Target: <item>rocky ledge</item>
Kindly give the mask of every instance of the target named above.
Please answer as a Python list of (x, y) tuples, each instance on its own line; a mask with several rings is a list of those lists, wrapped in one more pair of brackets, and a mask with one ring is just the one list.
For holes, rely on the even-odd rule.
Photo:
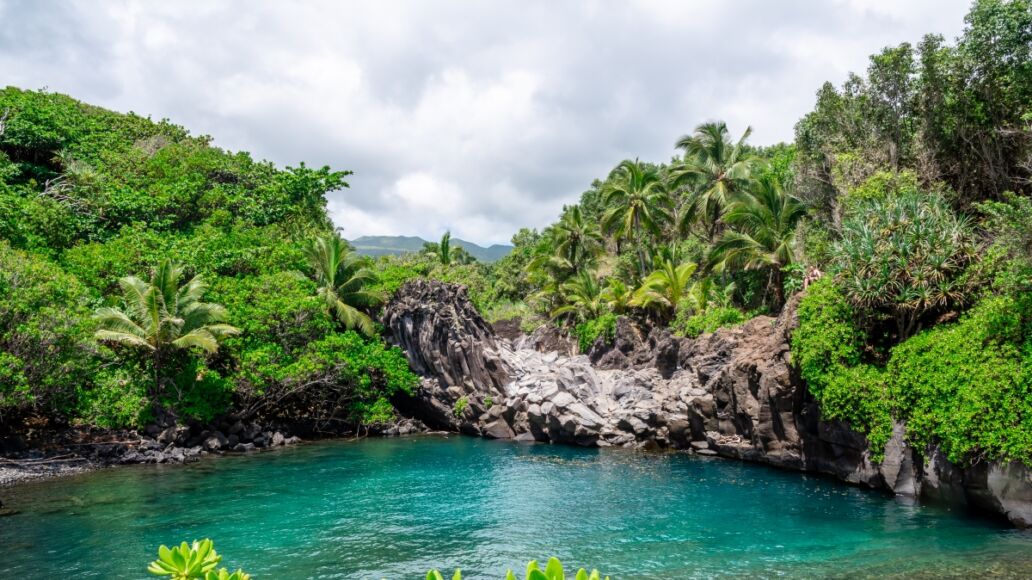
[(301, 441), (300, 437), (284, 435), (287, 430), (261, 426), (257, 422), (226, 418), (209, 425), (153, 424), (140, 431), (131, 430), (69, 429), (53, 432), (34, 433), (26, 440), (13, 436), (5, 438), (0, 449), (0, 486), (63, 475), (73, 474), (113, 465), (136, 464), (170, 464), (187, 463), (207, 455), (218, 455), (230, 452), (251, 452), (267, 448), (292, 445)]
[(790, 469), (827, 474), (852, 483), (905, 495), (958, 504), (1002, 514), (1019, 527), (1032, 527), (1032, 470), (1020, 463), (983, 463), (964, 468), (949, 463), (937, 449), (915, 449), (904, 439), (904, 425), (897, 425), (880, 464), (873, 462), (867, 439), (844, 423), (821, 420), (818, 407), (790, 363), (789, 338), (797, 323), (795, 309), (798, 297), (787, 306), (779, 318), (760, 316), (741, 326), (692, 339), (679, 338), (662, 329), (645, 334), (626, 319), (620, 319), (613, 345), (597, 343), (587, 355), (571, 355), (572, 347), (547, 329), (513, 340), (498, 338), (471, 305), (463, 287), (419, 280), (408, 283), (385, 308), (384, 323), (423, 379), (416, 395), (395, 401), (401, 412), (433, 427), (493, 438), (598, 446), (683, 449), (696, 454), (742, 459)]

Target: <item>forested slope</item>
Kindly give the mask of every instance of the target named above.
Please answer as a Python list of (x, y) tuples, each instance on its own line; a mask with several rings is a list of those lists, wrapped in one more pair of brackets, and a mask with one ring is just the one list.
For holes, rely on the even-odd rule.
[[(179, 125), (103, 110), (57, 94), (8, 88), (0, 92), (0, 388), (0, 421), (9, 426), (33, 419), (128, 427), (150, 420), (156, 410), (205, 421), (231, 407), (245, 412), (316, 420), (379, 421), (392, 415), (386, 399), (393, 390), (410, 388), (414, 380), (400, 354), (386, 348), (374, 332), (369, 338), (350, 330), (325, 307), (317, 264), (306, 253), (316, 240), (333, 232), (325, 210), (325, 193), (346, 186), (347, 172), (301, 165), (284, 169), (212, 146), (208, 137), (194, 137)], [(144, 294), (163, 260), (184, 266), (171, 293), (153, 292), (134, 300), (126, 276), (142, 278)], [(186, 334), (202, 310), (210, 305), (207, 332), (220, 343), (213, 349), (202, 331), (176, 345), (177, 333)], [(139, 325), (126, 335), (93, 336), (97, 330), (126, 331), (124, 320), (104, 319), (103, 306), (127, 312)], [(196, 275), (195, 296), (175, 292)], [(220, 333), (219, 324), (236, 330)]]

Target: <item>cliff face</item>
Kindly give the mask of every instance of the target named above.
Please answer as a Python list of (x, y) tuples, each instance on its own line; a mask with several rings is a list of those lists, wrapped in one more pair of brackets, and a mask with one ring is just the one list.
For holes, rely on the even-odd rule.
[(621, 318), (613, 346), (596, 345), (588, 355), (570, 355), (569, 345), (545, 330), (515, 341), (497, 338), (468, 301), (464, 288), (440, 283), (419, 281), (405, 285), (385, 310), (384, 323), (424, 379), (416, 396), (397, 402), (401, 410), (433, 426), (487, 437), (583, 445), (685, 449), (698, 454), (743, 459), (791, 469), (829, 474), (845, 481), (902, 494), (969, 505), (1006, 515), (1016, 526), (1032, 526), (1032, 470), (1019, 463), (980, 464), (966, 469), (950, 464), (936, 449), (918, 450), (906, 444), (903, 425), (897, 425), (880, 464), (873, 463), (866, 439), (843, 423), (821, 421), (818, 408), (790, 363), (789, 336), (797, 324), (793, 300), (779, 318), (757, 317), (745, 325), (692, 339), (678, 338), (663, 330), (644, 335), (627, 320)]

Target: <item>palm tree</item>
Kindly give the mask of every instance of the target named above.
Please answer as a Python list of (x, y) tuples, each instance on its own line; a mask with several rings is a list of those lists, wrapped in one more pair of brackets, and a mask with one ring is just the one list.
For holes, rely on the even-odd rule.
[(586, 219), (579, 205), (573, 205), (565, 210), (559, 222), (554, 226), (555, 248), (555, 255), (566, 262), (573, 270), (578, 271), (592, 266), (602, 249), (603, 241), (602, 234), (598, 224)]
[(637, 242), (639, 274), (644, 273), (647, 264), (643, 245), (645, 238), (655, 236), (661, 233), (663, 226), (671, 220), (671, 200), (664, 180), (658, 169), (652, 165), (643, 164), (637, 160), (624, 160), (611, 173), (604, 187), (604, 204), (608, 209), (603, 218), (603, 226), (607, 232), (612, 232), (619, 245), (620, 240), (632, 239)]
[(446, 231), (442, 236), (437, 248), (439, 260), (443, 265), (447, 266), (451, 264), (452, 259), (451, 242), (450, 244), (451, 236), (450, 231)]
[(723, 218), (729, 227), (711, 250), (707, 266), (711, 269), (721, 271), (727, 268), (762, 269), (769, 270), (769, 284), (773, 287), (776, 309), (784, 305), (783, 269), (794, 261), (793, 245), (796, 226), (806, 214), (806, 207), (800, 200), (784, 191), (780, 183), (773, 179), (764, 179), (754, 183), (751, 191), (741, 193), (738, 200), (731, 204)]
[(316, 239), (306, 249), (306, 254), (313, 269), (318, 287), (318, 296), (323, 299), (329, 312), (347, 329), (355, 329), (367, 335), (376, 333), (372, 319), (360, 309), (374, 306), (380, 302), (380, 298), (362, 288), (375, 280), (373, 274), (359, 264), (358, 259), (344, 240), (333, 233)]
[(624, 282), (616, 278), (611, 278), (606, 288), (602, 290), (601, 297), (611, 311), (617, 314), (623, 314), (630, 308), (634, 295), (633, 289), (628, 287)]
[(94, 337), (99, 341), (129, 346), (147, 352), (151, 360), (154, 374), (154, 397), (161, 392), (164, 366), (175, 351), (197, 348), (209, 354), (217, 351), (222, 338), (240, 333), (237, 328), (224, 323), (228, 315), (223, 306), (200, 301), (208, 287), (199, 275), (180, 285), (184, 267), (166, 260), (158, 263), (149, 282), (133, 276), (124, 277), (119, 280), (125, 310), (108, 307), (98, 309), (93, 317), (99, 325)]
[(723, 286), (718, 286), (713, 277), (707, 276), (695, 282), (685, 294), (679, 307), (686, 307), (691, 314), (699, 314), (705, 312), (712, 306), (727, 308), (732, 307), (733, 297), (736, 287), (735, 282), (730, 282)]
[(737, 142), (731, 143), (726, 124), (720, 121), (705, 123), (697, 126), (694, 133), (680, 138), (674, 146), (685, 151), (683, 161), (671, 170), (671, 184), (673, 188), (688, 188), (689, 195), (678, 216), (679, 228), (686, 233), (694, 223), (703, 219), (709, 241), (715, 240), (719, 231), (722, 215), (735, 194), (743, 189), (749, 182), (756, 159), (746, 152), (745, 143), (751, 133), (751, 127), (747, 128)]
[(583, 321), (596, 318), (603, 313), (605, 304), (601, 294), (601, 288), (593, 274), (581, 270), (575, 278), (561, 285), (560, 292), (565, 304), (553, 310), (551, 314), (554, 319), (567, 314), (572, 314), (576, 319)]
[(654, 271), (643, 281), (642, 285), (636, 292), (631, 304), (640, 307), (655, 307), (660, 310), (664, 318), (669, 318), (675, 311), (679, 302), (688, 289), (691, 279), (697, 268), (696, 263), (688, 262), (676, 264), (671, 260), (667, 259), (662, 261), (660, 267)]

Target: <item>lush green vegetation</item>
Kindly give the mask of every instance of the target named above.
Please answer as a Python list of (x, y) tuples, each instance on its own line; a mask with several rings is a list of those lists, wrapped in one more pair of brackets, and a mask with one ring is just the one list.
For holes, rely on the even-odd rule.
[(789, 297), (817, 278), (799, 307), (800, 325), (793, 338), (793, 356), (826, 418), (843, 420), (868, 435), (876, 451), (890, 438), (894, 421), (906, 422), (910, 440), (919, 446), (935, 442), (956, 462), (1003, 458), (1030, 460), (1030, 345), (1026, 295), (1032, 285), (1032, 233), (1032, 4), (1026, 0), (980, 0), (973, 4), (964, 34), (952, 45), (936, 35), (874, 54), (865, 75), (852, 75), (840, 89), (827, 83), (818, 91), (816, 108), (797, 123), (795, 143), (762, 148), (749, 145), (750, 129), (736, 135), (722, 122), (705, 123), (673, 144), (678, 154), (665, 164), (626, 159), (563, 211), (558, 221), (540, 232), (525, 229), (513, 237), (514, 252), (494, 269), (497, 298), (526, 301), (528, 308), (568, 330), (583, 350), (610, 338), (616, 316), (628, 316), (645, 326), (667, 326), (680, 335), (693, 336), (742, 323), (759, 313), (777, 313)]
[(0, 96), (0, 290), (0, 416), (7, 427), (34, 419), (112, 427), (137, 426), (159, 415), (206, 422), (230, 410), (247, 416), (311, 422), (324, 427), (383, 422), (394, 417), (389, 397), (417, 383), (400, 352), (383, 344), (371, 317), (386, 294), (369, 261), (359, 261), (333, 232), (325, 211), (325, 192), (347, 186), (345, 172), (303, 166), (283, 169), (211, 146), (208, 137), (193, 137), (177, 125), (99, 109), (60, 95), (6, 88)]
[[(879, 446), (889, 437), (894, 420), (905, 421), (913, 443), (938, 443), (956, 461), (1006, 457), (1029, 460), (1029, 294), (1032, 273), (1032, 1), (980, 0), (973, 4), (963, 35), (951, 44), (934, 35), (872, 55), (867, 72), (819, 88), (815, 108), (797, 123), (795, 143), (758, 148), (720, 121), (703, 123), (674, 143), (669, 162), (622, 160), (545, 229), (517, 231), (511, 254), (491, 265), (481, 264), (452, 244), (449, 232), (418, 253), (360, 260), (333, 233), (324, 208), (326, 192), (346, 186), (347, 172), (299, 167), (282, 169), (216, 148), (177, 125), (97, 109), (63, 96), (8, 88), (0, 94), (0, 331), (0, 413), (6, 418), (42, 417), (110, 426), (139, 424), (157, 411), (205, 421), (229, 409), (252, 415), (280, 414), (293, 419), (364, 424), (391, 418), (390, 396), (416, 384), (398, 352), (383, 346), (375, 320), (378, 307), (409, 279), (424, 278), (464, 284), (473, 303), (489, 321), (518, 318), (524, 331), (552, 323), (577, 340), (582, 351), (613, 338), (618, 316), (690, 337), (743, 323), (756, 314), (777, 314), (791, 295), (809, 285), (792, 345), (795, 361), (827, 418), (847, 420)], [(158, 306), (175, 302), (189, 316)]]
[(979, 1), (972, 6), (964, 35), (952, 46), (930, 35), (916, 49), (905, 43), (874, 56), (866, 77), (853, 76), (840, 91), (828, 84), (819, 91), (817, 108), (797, 125), (796, 191), (831, 228), (810, 230), (804, 240), (804, 258), (833, 275), (811, 286), (799, 309), (800, 325), (792, 338), (793, 356), (826, 417), (846, 420), (867, 434), (876, 450), (890, 437), (894, 419), (906, 423), (908, 440), (922, 448), (935, 443), (955, 463), (1000, 459), (1032, 461), (1032, 330), (1028, 298), (1032, 285), (1030, 174), (1032, 170), (1032, 76), (1032, 3), (1020, 1)]

